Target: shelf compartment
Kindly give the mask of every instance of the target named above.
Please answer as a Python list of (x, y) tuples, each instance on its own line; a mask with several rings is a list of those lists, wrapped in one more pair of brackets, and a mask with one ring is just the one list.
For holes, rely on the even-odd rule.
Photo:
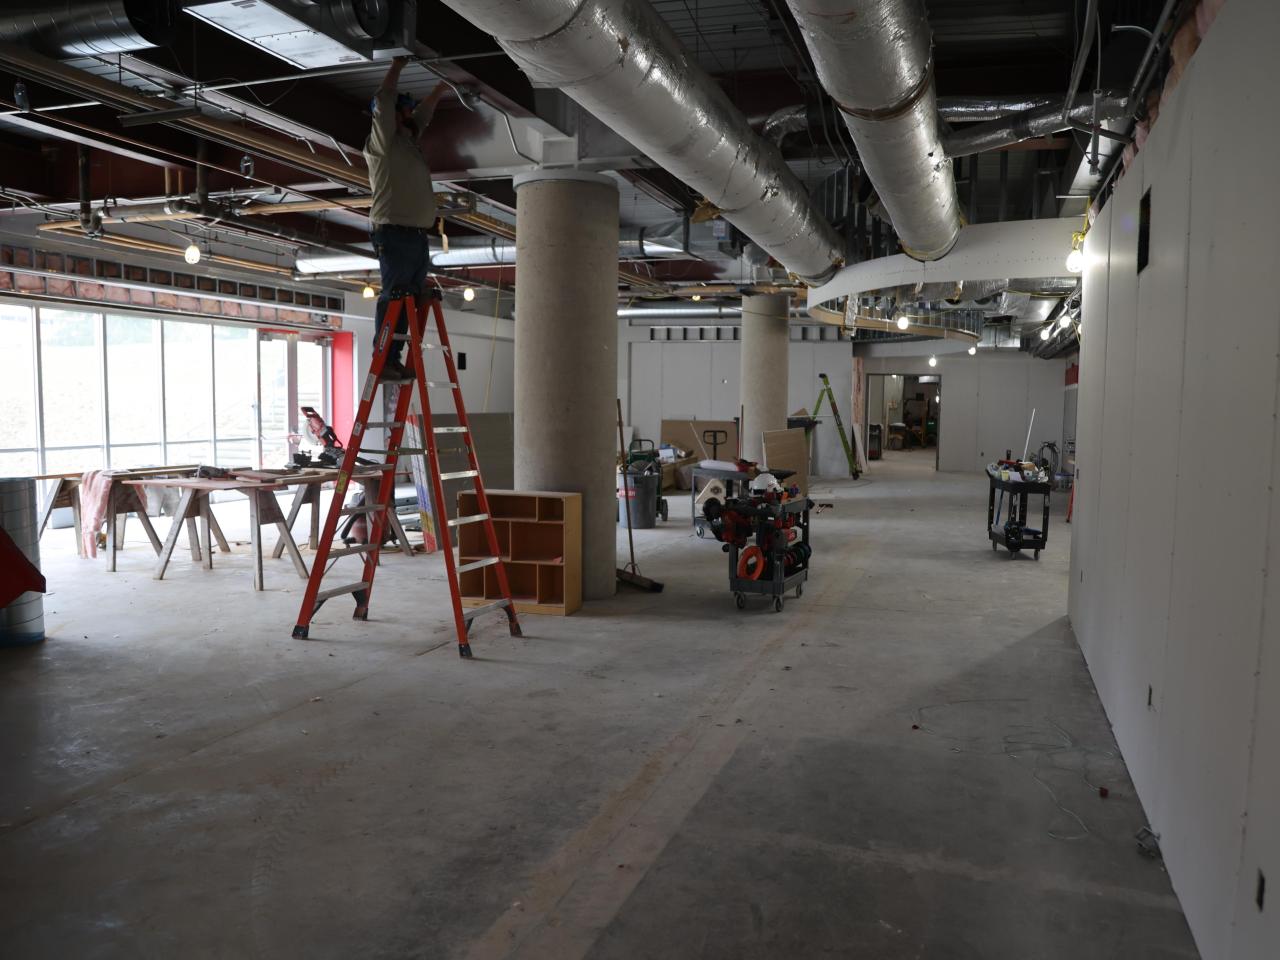
[(537, 602), (541, 604), (560, 605), (564, 604), (564, 570), (562, 566), (538, 566), (538, 585)]
[[(507, 562), (503, 565), (507, 576), (513, 599), (517, 601), (532, 602), (536, 600), (538, 591), (538, 569), (537, 565)], [(485, 591), (484, 596), (486, 600), (495, 600), (501, 598), (501, 592), (498, 584), (496, 567), (484, 567), (485, 579)]]
[[(458, 538), (459, 551), (463, 558), (477, 559), (491, 555), (483, 521), (454, 528)], [(493, 521), (495, 533), (499, 544), (499, 553), (504, 557), (510, 555), (510, 523), (503, 521)]]
[(563, 528), (557, 524), (545, 524), (521, 522), (516, 522), (511, 524), (510, 542), (513, 560), (552, 564), (563, 564), (564, 541)]
[(560, 523), (564, 522), (564, 503), (562, 499), (545, 497), (537, 499), (537, 518), (539, 522)]

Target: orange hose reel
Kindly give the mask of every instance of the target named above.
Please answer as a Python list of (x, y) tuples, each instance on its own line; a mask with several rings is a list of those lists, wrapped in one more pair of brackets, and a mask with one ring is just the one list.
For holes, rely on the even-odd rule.
[(737, 578), (755, 581), (759, 580), (766, 566), (765, 555), (759, 546), (755, 544), (750, 544), (740, 554), (737, 566)]

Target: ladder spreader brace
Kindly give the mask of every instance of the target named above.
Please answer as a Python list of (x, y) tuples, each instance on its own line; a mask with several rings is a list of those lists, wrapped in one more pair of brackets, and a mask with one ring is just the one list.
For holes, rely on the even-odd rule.
[[(329, 598), (351, 593), (355, 601), (354, 620), (366, 620), (388, 512), (394, 505), (395, 477), (400, 456), (422, 456), (430, 482), (430, 492), (443, 550), (460, 654), (464, 659), (473, 656), (468, 638), (471, 622), (481, 614), (500, 609), (505, 611), (511, 636), (522, 635), (483, 483), (438, 294), (430, 294), (420, 308), (410, 295), (391, 301), (375, 343), (374, 353), (320, 538), (293, 637), (306, 640), (313, 616)], [(359, 453), (383, 453), (384, 460), (375, 503), (362, 506), (344, 506), (344, 500)], [(500, 597), (495, 602), (464, 610), (461, 600), (459, 575), (471, 570), (492, 565)], [(453, 551), (451, 531), (460, 525), (480, 522), (483, 526), (491, 556), (459, 566)], [(442, 522), (446, 514), (442, 481), (446, 479), (471, 480), (479, 513)], [(368, 544), (333, 550), (333, 541), (340, 517), (356, 514), (371, 516)], [(441, 434), (457, 435), (464, 443), (469, 469), (441, 474), (436, 437)], [(348, 555), (361, 555), (363, 568), (359, 580), (322, 590), (322, 582), (336, 560)], [(429, 390), (451, 390), (459, 426), (439, 427), (433, 426)], [(389, 421), (369, 421), (378, 384), (399, 384), (394, 417)], [(410, 362), (403, 380), (382, 377), (393, 341), (410, 343)], [(440, 350), (446, 370), (447, 381), (429, 381), (426, 374), (424, 349)], [(403, 446), (416, 386), (422, 439), (411, 441), (425, 446)], [(372, 425), (388, 430), (386, 449), (364, 446), (365, 431)], [(393, 333), (403, 311), (409, 315), (408, 334)], [(428, 317), (434, 319), (438, 343), (427, 343)]]

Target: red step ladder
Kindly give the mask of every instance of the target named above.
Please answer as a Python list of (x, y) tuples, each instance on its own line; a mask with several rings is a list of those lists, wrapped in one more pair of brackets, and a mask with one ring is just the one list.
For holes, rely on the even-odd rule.
[[(420, 307), (408, 296), (389, 303), (336, 483), (333, 499), (326, 517), (293, 637), (306, 640), (313, 616), (329, 598), (351, 593), (355, 600), (354, 620), (366, 620), (389, 509), (394, 509), (395, 474), (401, 456), (423, 456), (442, 545), (460, 653), (465, 658), (472, 656), (468, 635), (472, 620), (490, 611), (504, 610), (511, 636), (522, 636), (480, 472), (439, 298), (431, 297)], [(345, 507), (344, 499), (360, 453), (380, 453), (384, 456), (376, 503)], [(471, 570), (493, 565), (501, 599), (463, 610), (458, 576)], [(449, 532), (469, 523), (482, 523), (491, 555), (459, 566)], [(440, 523), (446, 515), (442, 482), (453, 479), (472, 480), (479, 512)], [(368, 544), (334, 548), (333, 541), (341, 516), (366, 515), (371, 520)], [(437, 435), (458, 435), (467, 452), (468, 470), (441, 474)], [(336, 561), (348, 555), (360, 555), (364, 567), (358, 580), (326, 589), (321, 583)], [(372, 405), (378, 383), (400, 383), (393, 421), (369, 421)], [(435, 427), (432, 421), (430, 390), (449, 389), (452, 394), (459, 426)], [(384, 380), (382, 374), (393, 341), (409, 341), (408, 376), (402, 380)], [(415, 393), (418, 398), (418, 420), (425, 447), (402, 447)], [(427, 380), (424, 350), (440, 350), (448, 379), (442, 382)], [(371, 427), (388, 430), (387, 449), (362, 446), (366, 430)], [(393, 334), (403, 310), (409, 314), (408, 334)], [(433, 332), (439, 342), (427, 342), (424, 337)], [(428, 328), (428, 318), (434, 319), (434, 332)]]

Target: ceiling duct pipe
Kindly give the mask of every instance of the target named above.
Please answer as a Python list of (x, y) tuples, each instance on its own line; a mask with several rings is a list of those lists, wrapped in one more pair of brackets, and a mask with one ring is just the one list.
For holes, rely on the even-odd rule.
[(7, 0), (0, 16), (0, 38), (60, 59), (126, 53), (169, 44), (173, 39), (178, 11), (177, 0), (35, 0)]
[(100, 218), (94, 215), (91, 205), (91, 189), (90, 185), (91, 163), (91, 157), (88, 147), (82, 144), (78, 148), (78, 179), (79, 225), (84, 234), (95, 237), (100, 231)]
[(943, 257), (957, 241), (961, 221), (953, 175), (939, 135), (930, 32), (923, 0), (787, 0), (804, 36), (822, 84), (841, 109), (864, 168), (890, 218), (905, 252), (919, 261)]
[(450, 8), (495, 38), (537, 87), (558, 88), (676, 177), (705, 196), (729, 221), (795, 274), (816, 283), (830, 276), (842, 261), (842, 243), (776, 149), (751, 130), (747, 120), (713, 79), (693, 62), (669, 28), (645, 0), (443, 0)]
[(1061, 105), (1059, 97), (1020, 95), (988, 96), (959, 95), (937, 97), (939, 116), (950, 122), (979, 122), (999, 119), (1006, 116)]
[[(1077, 124), (1092, 126), (1095, 116), (1095, 97), (1091, 94), (1080, 96), (1064, 121), (1060, 105), (1055, 101), (1031, 111), (1027, 111), (973, 126), (948, 136), (945, 141), (946, 154), (953, 159), (1004, 148), (1025, 140), (1046, 136)], [(1097, 122), (1121, 119), (1127, 116), (1127, 99), (1117, 92), (1105, 92), (1097, 101)]]

